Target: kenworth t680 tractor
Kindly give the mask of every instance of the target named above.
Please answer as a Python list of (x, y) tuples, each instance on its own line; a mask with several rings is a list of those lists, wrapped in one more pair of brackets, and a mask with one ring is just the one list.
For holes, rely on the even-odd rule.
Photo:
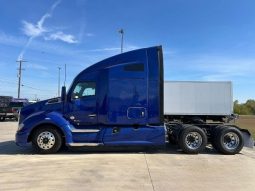
[(231, 83), (200, 83), (184, 82), (174, 83), (164, 82), (163, 55), (161, 45), (132, 51), (113, 56), (88, 67), (77, 75), (73, 81), (67, 93), (63, 86), (61, 97), (42, 101), (26, 106), (20, 111), (19, 124), (16, 136), (16, 144), (20, 146), (33, 145), (39, 153), (55, 153), (64, 145), (72, 147), (79, 146), (160, 146), (170, 143), (177, 144), (186, 153), (196, 154), (202, 151), (209, 143), (218, 151), (225, 154), (235, 154), (241, 151), (244, 145), (253, 147), (253, 141), (248, 131), (227, 123), (233, 117), (232, 92)]

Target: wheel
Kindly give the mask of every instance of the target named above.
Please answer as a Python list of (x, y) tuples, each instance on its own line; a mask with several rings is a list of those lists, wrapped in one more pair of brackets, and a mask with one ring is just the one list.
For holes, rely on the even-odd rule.
[(217, 140), (216, 141), (215, 137), (218, 137), (220, 132), (222, 128), (225, 128), (225, 126), (221, 125), (217, 126), (216, 126), (212, 132), (212, 139), (211, 143), (213, 147), (216, 151), (220, 152), (220, 150), (217, 143), (216, 144)]
[(207, 137), (205, 133), (202, 129), (195, 126), (189, 126), (185, 128), (181, 132), (179, 140), (179, 145), (183, 152), (190, 154), (197, 154), (202, 151), (203, 151), (205, 147), (207, 144)]
[(58, 152), (58, 151), (62, 145), (62, 139), (61, 134), (55, 127), (49, 126), (42, 126), (35, 131), (32, 137), (32, 143), (38, 153), (46, 154), (50, 154)]
[(5, 117), (0, 117), (0, 121), (5, 121)]
[(242, 134), (238, 128), (225, 126), (218, 129), (218, 131), (215, 135), (214, 140), (214, 145), (216, 149), (217, 150), (221, 153), (225, 154), (232, 155), (239, 153), (242, 149), (244, 145)]

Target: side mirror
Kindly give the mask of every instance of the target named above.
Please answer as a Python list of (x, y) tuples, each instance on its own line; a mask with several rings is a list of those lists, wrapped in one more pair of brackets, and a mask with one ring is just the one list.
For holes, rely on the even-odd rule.
[(64, 86), (62, 86), (61, 93), (61, 101), (64, 102), (66, 101), (66, 87)]

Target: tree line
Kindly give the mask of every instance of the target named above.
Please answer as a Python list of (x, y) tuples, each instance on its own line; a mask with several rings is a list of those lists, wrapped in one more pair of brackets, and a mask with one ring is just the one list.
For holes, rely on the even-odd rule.
[(234, 103), (234, 112), (235, 114), (244, 115), (255, 115), (255, 100), (251, 99), (248, 100), (244, 103), (239, 103), (238, 100), (235, 100)]

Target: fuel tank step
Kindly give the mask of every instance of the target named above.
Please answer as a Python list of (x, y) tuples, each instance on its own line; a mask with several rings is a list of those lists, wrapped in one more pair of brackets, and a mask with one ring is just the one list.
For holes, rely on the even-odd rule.
[(77, 146), (77, 147), (84, 146), (99, 146), (104, 144), (101, 143), (68, 143), (65, 145), (74, 147)]

